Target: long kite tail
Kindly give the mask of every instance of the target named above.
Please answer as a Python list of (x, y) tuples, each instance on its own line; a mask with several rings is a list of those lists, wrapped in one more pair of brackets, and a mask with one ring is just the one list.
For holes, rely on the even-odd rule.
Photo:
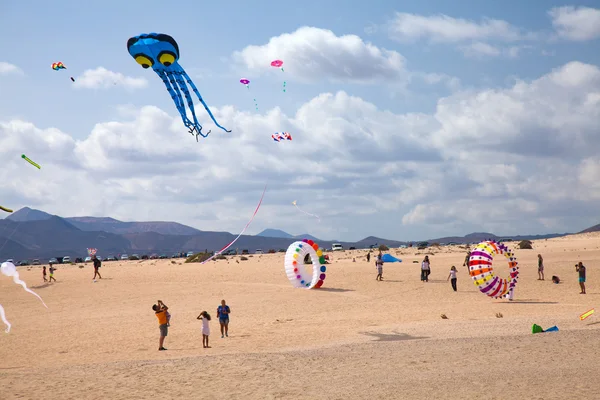
[(232, 131), (228, 130), (219, 124), (216, 120), (214, 116), (208, 107), (208, 106), (204, 101), (197, 88), (185, 71), (182, 71), (182, 75), (186, 80), (188, 84), (192, 89), (199, 99), (199, 100), (202, 104), (216, 126), (229, 133)]
[(38, 298), (46, 308), (48, 308), (47, 306), (41, 297), (36, 293), (27, 287), (26, 283), (23, 281), (19, 279), (19, 275), (17, 271), (13, 276), (13, 278), (14, 282), (22, 286), (25, 290), (26, 291), (32, 294)]
[(266, 184), (262, 194), (259, 202), (250, 220), (246, 225), (242, 231), (234, 240), (229, 243), (224, 247), (209, 258), (201, 263), (202, 264), (206, 263), (226, 250), (236, 242), (243, 234), (252, 222), (258, 211), (261, 205), (266, 191), (267, 186)]
[(319, 220), (320, 223), (321, 221), (320, 217), (314, 214), (309, 213), (303, 210), (294, 203), (294, 205), (298, 210), (307, 215), (315, 217)]
[(5, 331), (5, 333), (9, 333), (11, 328), (11, 324), (6, 318), (5, 311), (1, 304), (0, 306), (0, 317), (4, 323), (7, 327)]

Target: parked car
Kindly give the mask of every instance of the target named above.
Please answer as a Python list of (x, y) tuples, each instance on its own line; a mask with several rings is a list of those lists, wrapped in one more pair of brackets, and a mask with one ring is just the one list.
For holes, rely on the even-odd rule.
[(168, 258), (167, 255), (163, 254), (161, 254), (159, 258), (160, 259), (167, 259)]
[(40, 261), (39, 259), (35, 259), (32, 261), (32, 265), (40, 265)]
[(191, 252), (191, 251), (187, 253), (186, 256), (187, 257), (192, 257), (194, 254), (194, 252)]
[(4, 262), (13, 263), (14, 265), (14, 260), (12, 259), (8, 259)]
[(178, 253), (176, 253), (172, 255), (171, 258), (179, 258), (180, 254)]
[(356, 247), (349, 247), (349, 250), (356, 250)]
[(156, 254), (152, 254), (150, 257), (150, 259), (157, 259), (160, 257)]
[(268, 250), (268, 252), (269, 254), (273, 254), (277, 252), (273, 249), (272, 249)]
[(263, 253), (262, 249), (256, 249), (255, 254), (263, 254)]
[(142, 255), (141, 258), (142, 260), (146, 260), (150, 258), (149, 257), (148, 255)]
[(70, 256), (64, 256), (62, 260), (63, 265), (64, 264), (68, 264), (72, 262), (71, 261)]
[(120, 260), (128, 260), (129, 258), (130, 257), (126, 254), (122, 254), (124, 255), (121, 255)]
[(20, 261), (18, 265), (21, 266), (26, 266), (30, 265), (29, 261), (27, 260), (24, 260)]
[(75, 263), (82, 263), (84, 262), (83, 258), (76, 258), (75, 261)]
[(247, 249), (243, 249), (241, 254), (244, 255), (245, 255), (249, 254), (249, 250)]
[(338, 243), (334, 243), (333, 245), (332, 243), (332, 251), (339, 251), (344, 250), (342, 245)]
[(57, 264), (58, 262), (57, 258), (52, 258), (47, 262), (50, 264)]
[(91, 257), (89, 256), (85, 258), (84, 262), (86, 263), (91, 262)]
[(229, 249), (231, 250), (228, 250), (220, 254), (227, 256), (228, 255), (237, 255), (237, 251), (233, 249)]
[(104, 261), (117, 261), (117, 258), (111, 255), (112, 256), (108, 256)]
[(278, 252), (280, 253), (284, 253), (287, 251), (284, 249), (279, 249)]
[(133, 254), (133, 255), (129, 257), (129, 260), (139, 260), (139, 255), (137, 254)]

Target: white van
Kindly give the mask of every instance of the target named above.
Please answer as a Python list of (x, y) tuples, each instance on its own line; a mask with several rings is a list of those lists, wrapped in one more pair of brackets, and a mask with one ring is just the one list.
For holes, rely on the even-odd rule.
[(255, 254), (263, 254), (263, 253), (262, 249), (256, 249)]
[(71, 263), (71, 261), (70, 256), (64, 256), (63, 259), (63, 264), (67, 264)]
[(334, 243), (333, 245), (332, 243), (332, 251), (337, 251), (344, 250), (342, 245), (338, 243)]

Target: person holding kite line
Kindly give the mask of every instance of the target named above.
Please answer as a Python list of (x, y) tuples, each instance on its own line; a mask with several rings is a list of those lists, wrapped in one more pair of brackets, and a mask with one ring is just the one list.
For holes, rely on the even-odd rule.
[(160, 335), (159, 342), (159, 351), (168, 350), (164, 346), (164, 340), (168, 333), (168, 324), (167, 313), (168, 307), (160, 300), (158, 300), (158, 304), (153, 304), (152, 308), (158, 320), (159, 326)]
[(93, 280), (95, 281), (97, 275), (100, 278), (98, 279), (102, 279), (102, 278), (99, 272), (99, 268), (101, 267), (101, 262), (97, 257), (95, 254), (93, 257), (94, 275)]
[(221, 338), (224, 338), (224, 335), (228, 337), (228, 333), (229, 315), (231, 312), (230, 308), (227, 304), (226, 306), (226, 302), (223, 298), (220, 305), (217, 310), (217, 316), (219, 320), (221, 333), (222, 334)]

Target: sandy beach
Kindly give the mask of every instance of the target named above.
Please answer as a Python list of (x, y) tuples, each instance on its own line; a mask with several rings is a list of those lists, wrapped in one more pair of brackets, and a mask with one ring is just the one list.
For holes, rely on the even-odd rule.
[[(55, 283), (43, 284), (41, 267), (19, 268), (20, 277), (47, 302), (48, 309), (8, 278), (0, 276), (0, 300), (12, 325), (11, 333), (0, 335), (0, 382), (2, 399), (491, 399), (600, 399), (595, 380), (600, 376), (600, 313), (580, 322), (579, 314), (600, 305), (600, 279), (597, 272), (600, 261), (600, 233), (534, 241), (532, 250), (516, 250), (521, 274), (513, 302), (491, 299), (480, 293), (463, 265), (465, 249), (458, 246), (425, 249), (393, 249), (389, 251), (404, 262), (384, 265), (384, 282), (377, 282), (374, 261), (366, 263), (366, 250), (334, 252), (322, 290), (293, 289), (283, 270), (283, 254), (256, 255), (242, 261), (238, 255), (203, 265), (174, 260), (150, 260), (102, 263), (102, 280), (92, 283), (93, 266), (58, 266)], [(151, 308), (158, 298), (166, 302), (173, 317), (163, 353), (158, 350), (158, 322)], [(231, 308), (230, 338), (220, 339), (216, 309), (223, 298)], [(205, 309), (212, 315), (210, 349), (203, 349), (198, 314)], [(587, 295), (580, 295), (574, 264), (581, 260), (587, 267)], [(420, 261), (428, 253), (433, 267), (429, 283), (420, 282)], [(453, 292), (447, 278), (452, 264), (458, 269), (458, 292)], [(544, 256), (546, 281), (537, 281), (537, 253)], [(546, 328), (557, 324), (560, 332), (531, 334), (533, 322)], [(493, 264), (499, 276), (508, 276), (504, 260), (498, 257)], [(552, 274), (561, 277), (560, 285), (551, 284)]]

